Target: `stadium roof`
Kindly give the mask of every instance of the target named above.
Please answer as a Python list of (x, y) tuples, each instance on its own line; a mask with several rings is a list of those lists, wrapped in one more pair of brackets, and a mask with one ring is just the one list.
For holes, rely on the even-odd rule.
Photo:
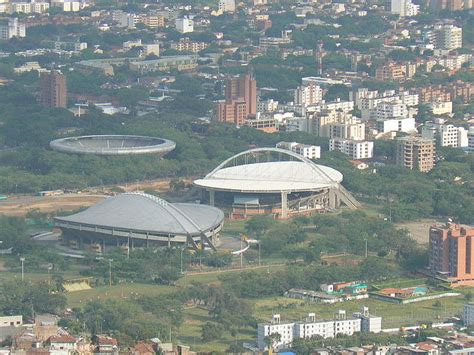
[(108, 198), (84, 211), (65, 217), (55, 217), (58, 222), (94, 226), (103, 228), (145, 232), (156, 234), (187, 235), (195, 236), (206, 232), (222, 223), (224, 216), (223, 212), (214, 207), (188, 203), (169, 203), (157, 197), (143, 193), (126, 193)]
[[(338, 171), (332, 168), (316, 164), (300, 155), (287, 150), (275, 148), (258, 148), (243, 152), (232, 157), (225, 161), (203, 179), (196, 180), (194, 184), (200, 187), (212, 190), (230, 191), (252, 193), (275, 193), (285, 191), (289, 192), (304, 191), (312, 191), (334, 186), (343, 180), (343, 175)], [(257, 153), (271, 153), (271, 152), (283, 154), (296, 159), (292, 161), (273, 161), (250, 163), (233, 166), (228, 166), (237, 160), (237, 158), (245, 156), (251, 156)]]
[(155, 154), (164, 155), (175, 149), (176, 143), (167, 139), (152, 137), (128, 135), (89, 135), (91, 136), (68, 137), (50, 141), (50, 147), (54, 150), (67, 153), (103, 155), (120, 155), (143, 154)]

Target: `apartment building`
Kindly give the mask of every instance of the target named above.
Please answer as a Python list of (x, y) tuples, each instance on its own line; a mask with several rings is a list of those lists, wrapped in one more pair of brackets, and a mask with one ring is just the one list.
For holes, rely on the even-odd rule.
[(462, 28), (452, 25), (439, 25), (434, 28), (432, 37), (435, 48), (443, 49), (448, 50), (453, 50), (458, 48), (462, 48)]
[(384, 65), (383, 65), (376, 68), (376, 80), (383, 81), (400, 81), (405, 79), (405, 71), (404, 66), (399, 64), (393, 63), (389, 63)]
[(57, 71), (53, 71), (49, 73), (44, 73), (41, 75), (40, 86), (41, 90), (40, 95), (40, 100), (41, 104), (47, 107), (62, 108), (67, 108), (67, 97), (66, 76)]
[(324, 110), (319, 113), (316, 113), (313, 118), (313, 132), (316, 136), (332, 138), (341, 138), (355, 140), (365, 140), (365, 124), (360, 121), (360, 119), (348, 113), (334, 110)]
[(437, 119), (431, 123), (426, 123), (422, 128), (422, 137), (424, 138), (437, 140), (442, 147), (468, 147), (469, 144), (468, 139), (468, 131), (463, 127), (458, 127), (451, 124), (445, 124), (445, 119)]
[(187, 36), (186, 38), (182, 38), (177, 42), (172, 42), (170, 46), (173, 50), (188, 52), (197, 53), (209, 47), (209, 44), (205, 42), (193, 41), (191, 41)]
[(18, 18), (12, 18), (0, 20), (0, 40), (6, 40), (10, 39), (14, 37), (26, 37), (26, 27), (24, 22), (20, 22)]
[(352, 317), (347, 317), (345, 310), (339, 310), (335, 318), (330, 320), (317, 320), (315, 313), (309, 313), (305, 321), (282, 323), (280, 315), (274, 314), (270, 323), (259, 323), (257, 330), (257, 343), (259, 350), (263, 351), (268, 348), (266, 338), (273, 334), (277, 334), (280, 336), (279, 340), (274, 340), (272, 347), (276, 349), (291, 345), (294, 339), (299, 338), (310, 338), (315, 336), (319, 336), (325, 338), (333, 338), (339, 335), (352, 335), (359, 332), (366, 332), (371, 331), (375, 333), (380, 333), (382, 318), (374, 316), (369, 314), (369, 309), (365, 306), (362, 311), (353, 314)]
[(474, 227), (449, 222), (444, 225), (437, 225), (430, 227), (429, 234), (429, 267), (432, 274), (443, 277), (452, 282), (462, 285), (470, 285), (474, 284)]
[(417, 170), (421, 172), (429, 172), (435, 166), (435, 144), (434, 140), (413, 136), (397, 137), (396, 158), (396, 164), (403, 167), (413, 170)]
[(186, 33), (190, 33), (194, 31), (194, 23), (193, 19), (186, 17), (182, 17), (184, 18), (177, 18), (175, 21), (175, 27), (177, 31), (183, 34)]
[(246, 119), (244, 125), (268, 133), (276, 133), (279, 129), (279, 124), (277, 119), (271, 115), (262, 115), (257, 112), (257, 115)]
[(245, 74), (238, 77), (227, 80), (225, 88), (225, 102), (218, 103), (217, 112), (217, 121), (222, 122), (233, 123), (239, 126), (243, 125), (248, 116), (256, 116), (257, 112), (257, 92), (255, 79), (250, 74)]
[(242, 126), (245, 124), (248, 114), (247, 108), (247, 103), (241, 99), (233, 100), (225, 101), (218, 103), (217, 108), (217, 119), (219, 122), (236, 124), (234, 125), (238, 126)]
[(276, 144), (276, 148), (288, 150), (296, 153), (301, 155), (306, 158), (311, 159), (317, 159), (321, 158), (321, 146), (309, 145), (303, 144), (295, 142), (285, 142), (283, 141)]
[(235, 12), (236, 8), (235, 0), (219, 0), (218, 7), (219, 11), (222, 13), (231, 13)]
[(393, 14), (397, 14), (401, 17), (408, 17), (417, 16), (419, 12), (420, 6), (415, 4), (410, 0), (391, 0), (391, 13)]
[(468, 132), (468, 150), (472, 151), (473, 149), (474, 151), (474, 126), (470, 126)]
[(329, 141), (329, 151), (333, 151), (336, 150), (341, 152), (344, 154), (349, 156), (352, 160), (369, 159), (373, 157), (374, 142), (370, 141), (364, 141), (352, 140), (337, 138), (331, 138)]
[(148, 27), (152, 28), (156, 28), (165, 27), (165, 20), (164, 16), (160, 15), (158, 15), (140, 14), (137, 19), (138, 22), (143, 24)]
[(377, 117), (377, 111), (376, 109), (379, 104), (386, 103), (391, 103), (404, 104), (407, 112), (409, 107), (413, 107), (419, 105), (419, 95), (416, 93), (412, 93), (405, 91), (396, 92), (395, 90), (387, 90), (380, 93), (377, 91), (371, 91), (366, 88), (362, 88), (351, 95), (355, 102), (356, 106), (361, 112), (361, 116), (363, 120), (376, 119)]
[(275, 100), (271, 99), (267, 99), (267, 100), (257, 102), (257, 112), (263, 113), (266, 112), (273, 112), (277, 111), (279, 102)]
[(391, 132), (401, 132), (410, 133), (416, 131), (416, 124), (414, 118), (394, 118), (390, 119), (380, 119), (376, 121), (376, 128), (378, 133), (385, 134)]
[(436, 101), (428, 104), (428, 106), (434, 115), (444, 115), (451, 114), (452, 112), (452, 102), (450, 101), (445, 102), (441, 101)]
[(468, 327), (474, 325), (474, 302), (467, 302), (469, 303), (465, 303), (463, 309), (463, 317), (462, 317), (464, 325)]
[(323, 92), (320, 86), (313, 83), (308, 84), (299, 86), (295, 91), (294, 96), (294, 101), (295, 105), (301, 105), (305, 106), (319, 104), (322, 100), (323, 96)]
[(376, 105), (374, 118), (378, 120), (382, 120), (396, 118), (405, 118), (409, 116), (408, 108), (406, 104), (399, 102), (381, 102)]

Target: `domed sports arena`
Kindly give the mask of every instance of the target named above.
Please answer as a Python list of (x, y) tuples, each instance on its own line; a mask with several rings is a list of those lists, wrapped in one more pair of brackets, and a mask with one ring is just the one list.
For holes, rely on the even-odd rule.
[(66, 244), (72, 247), (83, 248), (91, 245), (98, 251), (105, 252), (107, 246), (148, 247), (154, 245), (184, 245), (196, 249), (200, 247), (208, 247), (215, 249), (213, 243), (217, 240), (224, 221), (224, 213), (217, 208), (209, 206), (189, 203), (170, 203), (155, 196), (143, 193), (124, 193), (104, 200), (81, 212), (68, 216), (55, 218), (55, 225), (62, 230), (63, 240)]
[(259, 214), (268, 214), (273, 215), (277, 218), (286, 218), (301, 214), (310, 214), (316, 212), (332, 211), (344, 205), (352, 209), (358, 208), (361, 204), (340, 184), (344, 176), (338, 171), (329, 167), (316, 164), (310, 160), (296, 153), (276, 148), (258, 148), (242, 152), (226, 160), (202, 179), (195, 180), (194, 184), (202, 189), (204, 201), (212, 206), (216, 205), (225, 208), (229, 213), (230, 219), (242, 219)]
[(54, 150), (66, 153), (100, 155), (126, 155), (149, 154), (154, 154), (162, 156), (174, 150), (176, 145), (175, 142), (166, 139), (144, 136), (122, 135), (92, 135), (88, 136), (70, 137), (55, 140), (50, 142), (50, 147)]

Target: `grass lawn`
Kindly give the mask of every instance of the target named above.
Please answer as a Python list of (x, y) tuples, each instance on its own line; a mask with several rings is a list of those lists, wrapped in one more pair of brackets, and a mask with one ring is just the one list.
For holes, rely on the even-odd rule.
[(209, 342), (203, 342), (201, 338), (201, 330), (203, 325), (207, 322), (213, 320), (211, 316), (209, 315), (207, 310), (198, 307), (185, 310), (185, 321), (180, 328), (178, 336), (179, 337), (179, 341), (192, 347), (193, 351), (204, 351), (208, 352), (213, 351), (220, 353), (223, 353), (233, 341), (237, 341), (238, 343), (255, 341), (256, 335), (256, 329), (250, 328), (243, 329), (234, 338), (229, 332), (225, 331), (223, 336), (221, 339)]
[(225, 234), (235, 236), (239, 236), (240, 234), (245, 232), (245, 225), (246, 221), (240, 220), (226, 220), (224, 224), (222, 233)]
[(96, 287), (88, 290), (66, 293), (69, 308), (79, 307), (85, 306), (88, 301), (97, 300), (120, 299), (132, 299), (141, 296), (158, 296), (171, 293), (177, 290), (177, 287), (157, 285), (134, 283), (125, 283), (123, 284), (115, 285), (110, 288), (107, 286)]

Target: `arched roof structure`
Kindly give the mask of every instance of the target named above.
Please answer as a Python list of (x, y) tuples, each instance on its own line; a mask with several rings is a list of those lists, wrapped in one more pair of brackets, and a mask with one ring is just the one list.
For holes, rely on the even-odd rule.
[[(336, 187), (343, 179), (343, 175), (338, 171), (332, 168), (317, 164), (299, 154), (290, 151), (277, 148), (257, 148), (242, 152), (231, 157), (223, 162), (211, 172), (202, 179), (195, 180), (194, 184), (208, 190), (241, 192), (248, 193), (278, 193), (284, 191), (290, 192), (307, 191), (316, 191), (325, 188)], [(270, 155), (275, 153), (280, 157), (286, 156), (292, 160), (284, 160), (270, 161)], [(267, 155), (267, 161), (261, 161), (258, 157)], [(244, 164), (238, 164), (240, 160), (244, 160)], [(255, 162), (249, 162), (249, 157), (251, 161), (255, 157)]]

